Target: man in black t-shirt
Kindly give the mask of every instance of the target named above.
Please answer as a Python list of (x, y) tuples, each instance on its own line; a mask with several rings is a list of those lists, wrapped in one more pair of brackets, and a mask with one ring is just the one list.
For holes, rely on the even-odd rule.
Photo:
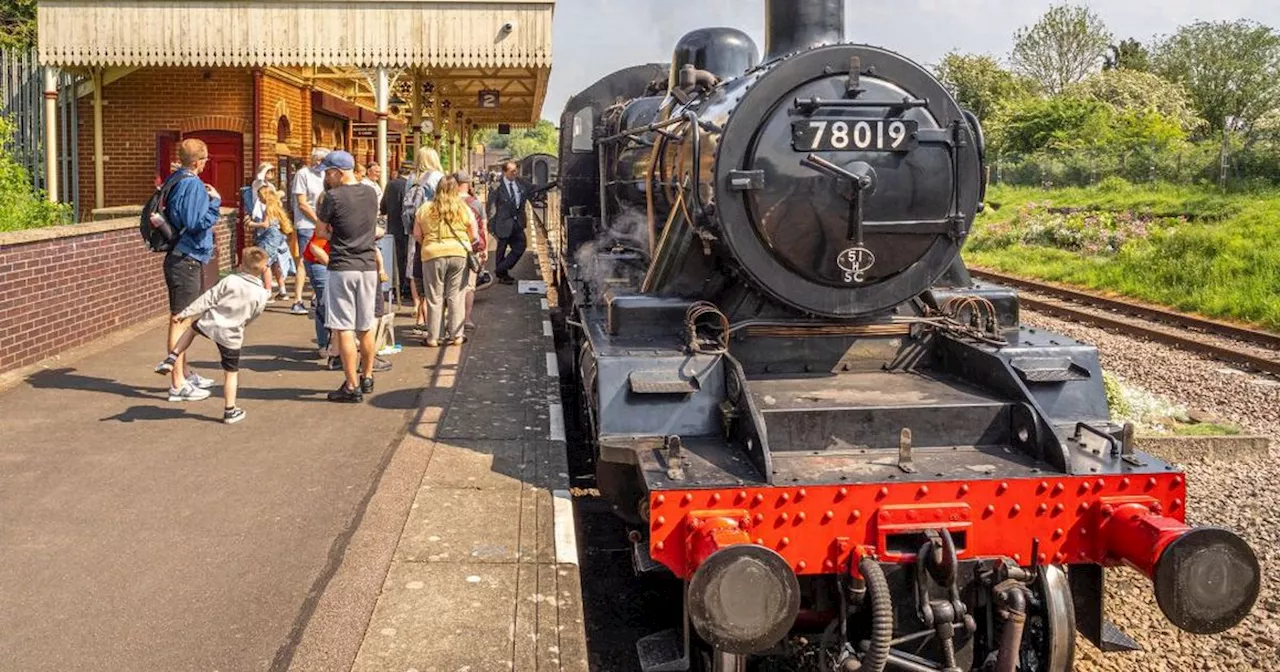
[(318, 213), (322, 232), (330, 241), (328, 272), (329, 278), (325, 293), (326, 311), (326, 327), (332, 331), (339, 350), (346, 379), (342, 386), (328, 395), (330, 401), (352, 403), (363, 402), (363, 395), (373, 391), (375, 305), (379, 283), (375, 248), (378, 207), (378, 196), (373, 188), (359, 183), (354, 174), (355, 159), (346, 151), (336, 151), (329, 154), (320, 165), (328, 188)]

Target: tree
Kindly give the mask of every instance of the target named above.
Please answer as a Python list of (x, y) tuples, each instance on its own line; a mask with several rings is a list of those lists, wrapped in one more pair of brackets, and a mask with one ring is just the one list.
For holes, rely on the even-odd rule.
[(0, 0), (0, 48), (13, 49), (25, 49), (34, 45), (36, 37), (36, 16), (37, 0)]
[(1178, 122), (1155, 109), (1121, 109), (1100, 100), (1073, 93), (1043, 98), (1031, 97), (1020, 100), (1003, 110), (991, 128), (991, 143), (998, 152), (1020, 154), (1114, 150), (1117, 155), (1137, 150), (1164, 149), (1185, 139), (1185, 133)]
[(1130, 38), (1109, 47), (1109, 53), (1105, 58), (1103, 71), (1120, 70), (1127, 70), (1143, 72), (1150, 70), (1150, 51), (1138, 40)]
[(482, 139), (483, 145), (492, 150), (507, 150), (514, 159), (519, 159), (532, 154), (542, 153), (554, 155), (558, 154), (558, 145), (559, 139), (558, 130), (552, 122), (541, 118), (535, 126), (517, 131), (505, 136), (499, 134), (493, 129)]
[(1019, 29), (1015, 34), (1013, 51), (1010, 58), (1014, 71), (1038, 83), (1048, 94), (1055, 95), (1061, 93), (1069, 86), (1082, 80), (1091, 73), (1096, 71), (1111, 41), (1111, 36), (1102, 20), (1087, 8), (1064, 4), (1052, 6), (1034, 25)]
[(1224, 130), (1231, 118), (1248, 131), (1265, 114), (1280, 105), (1280, 35), (1265, 25), (1244, 19), (1231, 22), (1197, 22), (1181, 28), (1174, 34), (1160, 40), (1154, 50), (1153, 65), (1158, 74), (1185, 87), (1200, 114), (1216, 132)]
[(1120, 68), (1102, 71), (1071, 87), (1068, 92), (1073, 95), (1106, 103), (1122, 113), (1157, 112), (1163, 117), (1175, 123), (1186, 133), (1192, 133), (1200, 130), (1206, 125), (1204, 120), (1198, 116), (1187, 92), (1181, 85), (1167, 80), (1153, 73)]
[(949, 52), (935, 68), (937, 77), (953, 94), (962, 107), (969, 109), (984, 123), (993, 115), (1000, 106), (1015, 98), (1026, 94), (1027, 86), (1011, 72), (1005, 69), (992, 56)]

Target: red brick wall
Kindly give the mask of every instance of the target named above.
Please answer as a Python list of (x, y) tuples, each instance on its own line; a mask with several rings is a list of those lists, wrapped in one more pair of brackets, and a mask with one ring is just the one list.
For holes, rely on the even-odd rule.
[(287, 155), (300, 158), (308, 155), (311, 148), (311, 122), (310, 91), (268, 74), (264, 74), (262, 82), (261, 101), (261, 120), (264, 141), (262, 147), (263, 160), (273, 160), (277, 155), (277, 125), (281, 112), (284, 111), (291, 124)]
[[(150, 68), (137, 71), (105, 86), (103, 112), (105, 167), (105, 207), (144, 204), (154, 190), (157, 133), (164, 131), (192, 132), (204, 130), (229, 130), (244, 133), (245, 184), (252, 179), (253, 81), (250, 69)], [(81, 220), (88, 220), (87, 214), (94, 206), (93, 115), (92, 99), (91, 95), (80, 99), (79, 153)], [(270, 132), (273, 140), (275, 127), (273, 122)]]
[[(22, 367), (167, 312), (167, 297), (162, 270), (163, 254), (149, 252), (138, 235), (135, 221), (124, 228), (17, 244), (0, 244), (0, 372)], [(225, 218), (215, 231), (221, 271), (229, 270), (231, 218)]]

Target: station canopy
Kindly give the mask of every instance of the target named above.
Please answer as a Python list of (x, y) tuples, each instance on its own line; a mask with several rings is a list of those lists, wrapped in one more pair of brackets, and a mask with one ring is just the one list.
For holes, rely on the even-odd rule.
[(393, 91), (403, 91), (412, 78), (432, 84), (434, 97), (449, 101), (452, 113), (460, 112), (475, 125), (535, 123), (540, 116), (552, 62), (552, 0), (177, 0), (40, 0), (38, 7), (39, 55), (43, 64), (67, 68), (218, 67), (277, 68), (303, 79), (330, 80), (329, 84), (349, 86), (352, 99), (374, 98), (372, 71), (386, 67), (395, 81)]

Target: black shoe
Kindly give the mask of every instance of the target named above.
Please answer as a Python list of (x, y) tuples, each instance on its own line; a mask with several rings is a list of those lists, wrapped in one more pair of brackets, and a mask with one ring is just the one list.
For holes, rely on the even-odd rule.
[(373, 367), (373, 371), (379, 373), (389, 371), (394, 367), (391, 362), (379, 356), (375, 356), (375, 359)]
[(370, 377), (362, 377), (360, 381), (360, 392), (363, 394), (369, 394), (373, 392), (374, 388), (374, 379), (371, 375)]
[(343, 368), (341, 360), (339, 357), (329, 357), (327, 365), (327, 369), (331, 371), (339, 371)]
[(514, 279), (509, 276), (499, 276), (498, 281), (501, 284), (508, 285), (512, 285), (516, 283), (515, 279)]
[(345, 381), (342, 386), (333, 392), (328, 393), (327, 398), (330, 402), (345, 403), (358, 403), (363, 402), (364, 398), (362, 393), (358, 390), (353, 390), (347, 387)]

